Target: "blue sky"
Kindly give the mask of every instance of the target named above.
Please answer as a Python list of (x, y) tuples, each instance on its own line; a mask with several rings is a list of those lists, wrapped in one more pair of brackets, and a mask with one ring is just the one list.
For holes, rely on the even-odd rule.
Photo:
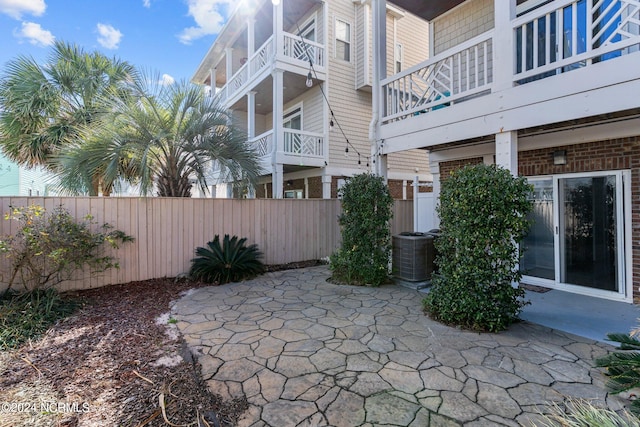
[(237, 4), (239, 0), (0, 0), (0, 67), (4, 68), (6, 63), (19, 55), (31, 56), (41, 63), (45, 61), (55, 39), (74, 43), (89, 51), (99, 51), (110, 57), (116, 56), (141, 68), (166, 75), (168, 80), (190, 79), (223, 25), (227, 15)]

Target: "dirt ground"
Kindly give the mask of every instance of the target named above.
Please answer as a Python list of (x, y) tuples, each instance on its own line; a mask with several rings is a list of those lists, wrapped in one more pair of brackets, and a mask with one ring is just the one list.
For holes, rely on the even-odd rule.
[[(201, 380), (200, 367), (194, 360), (175, 328), (169, 315), (170, 303), (189, 289), (209, 285), (165, 278), (105, 287), (69, 294), (81, 302), (81, 308), (72, 316), (59, 322), (42, 337), (11, 352), (0, 352), (0, 427), (37, 426), (164, 426), (169, 425), (232, 426), (248, 406), (245, 400), (224, 401), (210, 392)], [(312, 265), (307, 262), (278, 266), (269, 266), (269, 271)]]

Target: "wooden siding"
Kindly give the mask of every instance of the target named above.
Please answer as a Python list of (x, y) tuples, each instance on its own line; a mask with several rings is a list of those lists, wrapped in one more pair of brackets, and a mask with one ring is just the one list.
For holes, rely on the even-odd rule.
[[(113, 253), (119, 259), (120, 269), (107, 272), (104, 276), (66, 282), (59, 286), (61, 290), (92, 288), (112, 284), (163, 277), (174, 277), (188, 270), (196, 247), (203, 246), (217, 235), (229, 234), (247, 238), (248, 244), (256, 243), (263, 253), (265, 264), (277, 264), (318, 259), (328, 256), (340, 245), (340, 231), (337, 219), (341, 211), (340, 200), (329, 200), (209, 199), (155, 198), (114, 198), (82, 197), (76, 198), (0, 197), (0, 212), (7, 213), (10, 206), (42, 205), (49, 211), (61, 205), (78, 219), (90, 213), (98, 224), (108, 223), (134, 237), (136, 242), (125, 245)], [(396, 201), (391, 229), (395, 233), (413, 229), (413, 206), (411, 201)], [(17, 224), (13, 221), (1, 220), (0, 225), (0, 236), (16, 233)], [(0, 258), (0, 283), (7, 281), (8, 267), (6, 259)]]
[(434, 40), (431, 41), (434, 47), (434, 56), (464, 42), (489, 30), (494, 28), (494, 0), (469, 0), (433, 21), (434, 29)]

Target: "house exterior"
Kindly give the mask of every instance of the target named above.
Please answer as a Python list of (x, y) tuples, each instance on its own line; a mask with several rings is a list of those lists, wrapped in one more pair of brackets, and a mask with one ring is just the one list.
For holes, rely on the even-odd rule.
[[(422, 62), (401, 72), (384, 75), (374, 84), (379, 96), (378, 154), (382, 157), (418, 148), (428, 152), (436, 196), (443, 180), (456, 168), (473, 163), (497, 164), (528, 178), (534, 187), (534, 226), (523, 244), (526, 250), (521, 267), (527, 283), (626, 302), (640, 302), (640, 0), (438, 0), (426, 2), (415, 0), (391, 0), (393, 4), (430, 21), (429, 56)], [(378, 22), (375, 38), (385, 44), (384, 22)], [(385, 8), (385, 0), (374, 0), (374, 8)]]
[(12, 162), (0, 153), (0, 196), (41, 196), (48, 195), (48, 187), (46, 181), (46, 173), (40, 168), (27, 169)]
[[(333, 198), (346, 177), (372, 170), (373, 164), (370, 139), (372, 115), (372, 66), (373, 51), (372, 10), (370, 1), (336, 0), (253, 0), (240, 3), (202, 61), (192, 78), (193, 82), (209, 86), (223, 107), (232, 111), (234, 124), (245, 130), (250, 144), (257, 147), (264, 173), (258, 186), (248, 194), (260, 198)], [(428, 22), (389, 3), (384, 14), (388, 31), (389, 73), (411, 67), (429, 55)], [(431, 181), (425, 150), (409, 150), (390, 155), (387, 164), (387, 174), (394, 198), (412, 198), (413, 190), (411, 185), (417, 175), (421, 181)], [(229, 185), (219, 184), (212, 190), (217, 197), (238, 196)], [(420, 36), (420, 43), (413, 43)]]

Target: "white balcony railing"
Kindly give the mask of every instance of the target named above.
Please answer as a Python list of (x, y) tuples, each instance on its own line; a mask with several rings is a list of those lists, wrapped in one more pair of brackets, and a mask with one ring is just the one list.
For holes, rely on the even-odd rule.
[(516, 50), (514, 82), (521, 84), (570, 71), (627, 54), (640, 51), (640, 0), (563, 0), (552, 2), (513, 21), (513, 31)]
[[(511, 21), (512, 34), (511, 49), (512, 60), (508, 71), (499, 75), (510, 76), (510, 82), (500, 82), (501, 87), (520, 85), (571, 71), (629, 54), (640, 53), (640, 0), (555, 0)], [(381, 81), (384, 100), (382, 115), (382, 123), (403, 119), (449, 106), (455, 103), (491, 92), (494, 82), (494, 43), (492, 30), (459, 45), (405, 71)]]
[(271, 154), (273, 151), (273, 130), (270, 130), (254, 138), (249, 139), (249, 143), (256, 151), (259, 157), (264, 157)]
[(322, 44), (306, 39), (302, 40), (299, 36), (284, 32), (283, 45), (278, 52), (275, 52), (275, 46), (274, 37), (272, 36), (253, 54), (243, 66), (230, 77), (225, 85), (215, 94), (223, 105), (229, 99), (235, 96), (240, 92), (251, 82), (266, 69), (268, 69), (276, 60), (279, 52), (281, 58), (301, 67), (305, 67), (305, 74), (306, 74), (310, 58), (317, 70), (325, 67), (325, 49)]
[(324, 152), (324, 138), (322, 134), (318, 133), (289, 129), (284, 129), (284, 144), (283, 151), (285, 154), (303, 157), (322, 157)]
[[(286, 155), (313, 158), (321, 158), (324, 154), (324, 138), (322, 134), (313, 132), (291, 129), (284, 129), (284, 139), (282, 145), (278, 144), (279, 151)], [(249, 139), (249, 143), (256, 151), (259, 157), (269, 156), (273, 153), (274, 145), (274, 133), (272, 129), (260, 135), (253, 138)]]
[(315, 67), (323, 67), (325, 66), (324, 62), (325, 58), (324, 52), (325, 50), (323, 45), (307, 39), (302, 40), (299, 36), (289, 33), (284, 32), (284, 41), (283, 54), (285, 57), (304, 62), (304, 67), (308, 64), (310, 59)]
[(455, 101), (489, 90), (492, 82), (493, 70), (493, 51), (492, 34), (491, 30), (448, 51), (392, 77), (382, 81), (384, 101), (384, 121), (388, 121), (409, 116), (423, 113), (448, 106)]

